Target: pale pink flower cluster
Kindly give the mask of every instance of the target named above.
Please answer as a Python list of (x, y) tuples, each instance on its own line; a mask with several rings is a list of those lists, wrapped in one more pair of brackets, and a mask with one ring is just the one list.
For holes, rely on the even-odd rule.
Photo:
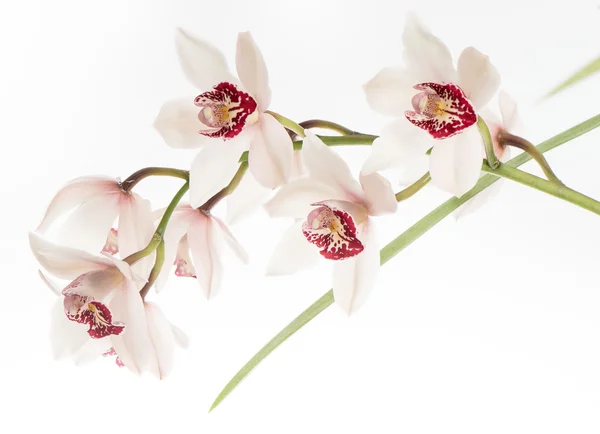
[[(311, 131), (305, 130), (301, 151), (294, 152), (290, 134), (268, 109), (272, 98), (266, 64), (250, 33), (239, 33), (235, 60), (237, 77), (231, 73), (224, 55), (217, 48), (182, 29), (176, 32), (176, 48), (185, 77), (198, 89), (197, 94), (164, 103), (153, 125), (170, 147), (200, 149), (189, 167), (189, 204), (177, 204), (163, 233), (156, 235), (157, 224), (165, 210), (154, 214), (149, 203), (117, 179), (101, 176), (76, 178), (61, 189), (52, 200), (38, 229), (30, 235), (31, 249), (43, 270), (42, 278), (59, 298), (52, 317), (53, 350), (57, 356), (71, 356), (80, 360), (113, 355), (117, 364), (137, 373), (148, 371), (163, 379), (171, 371), (175, 346), (187, 347), (186, 335), (168, 320), (156, 303), (144, 299), (151, 283), (158, 292), (166, 286), (169, 274), (196, 279), (207, 299), (218, 291), (223, 270), (223, 245), (246, 264), (249, 256), (224, 222), (204, 206), (220, 194), (237, 172), (241, 154), (247, 150), (249, 172), (228, 199), (228, 223), (262, 205), (271, 217), (291, 217), (296, 221), (283, 235), (268, 266), (268, 275), (292, 274), (321, 260), (333, 261), (333, 291), (336, 303), (348, 315), (362, 307), (375, 283), (380, 264), (375, 217), (396, 212), (397, 204), (392, 185), (380, 172), (392, 168), (422, 174), (429, 170), (433, 185), (458, 197), (473, 187), (480, 176), (484, 150), (476, 125), (479, 115), (489, 124), (498, 159), (506, 162), (509, 152), (497, 143), (498, 133), (519, 127), (515, 103), (504, 93), (499, 94), (501, 121), (485, 108), (497, 93), (501, 78), (487, 56), (472, 47), (464, 49), (455, 64), (448, 48), (411, 14), (403, 31), (403, 67), (384, 68), (364, 86), (367, 103), (375, 110), (394, 119), (373, 143), (371, 153), (356, 179), (343, 159)], [(157, 251), (138, 259), (134, 254), (143, 250), (158, 235), (164, 265), (152, 270)], [(482, 196), (460, 208), (461, 215), (481, 205), (487, 199)]]

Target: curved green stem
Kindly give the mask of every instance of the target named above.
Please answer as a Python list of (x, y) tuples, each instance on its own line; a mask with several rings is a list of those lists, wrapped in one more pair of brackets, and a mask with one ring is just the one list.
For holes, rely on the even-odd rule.
[(409, 186), (403, 190), (395, 194), (397, 202), (405, 200), (411, 197), (427, 185), (431, 181), (431, 177), (429, 172), (426, 173), (414, 183)]
[[(455, 197), (443, 203), (385, 246), (380, 252), (381, 264), (384, 264), (416, 240), (459, 207), (488, 187), (498, 180), (498, 176), (488, 174), (482, 177), (478, 182), (475, 187), (459, 198)], [(333, 292), (330, 290), (321, 297), (304, 311), (275, 336), (248, 361), (225, 386), (213, 403), (209, 411), (218, 406), (257, 365), (275, 349), (301, 328), (322, 312), (334, 302)], [(600, 125), (600, 114), (542, 143), (537, 147), (540, 152), (546, 152), (592, 130)], [(508, 161), (503, 167), (517, 167), (529, 161), (533, 157), (524, 153)]]
[(491, 168), (493, 169), (497, 168), (500, 163), (496, 156), (494, 151), (492, 138), (488, 127), (484, 120), (479, 115), (477, 118), (477, 126), (479, 130), (480, 135), (483, 141), (487, 161)]
[(524, 151), (531, 155), (534, 160), (536, 161), (544, 173), (548, 180), (559, 184), (563, 184), (554, 173), (544, 155), (530, 142), (518, 136), (513, 135), (507, 132), (500, 132), (498, 136), (498, 140), (503, 145), (515, 147)]
[(143, 249), (124, 258), (123, 261), (124, 261), (131, 265), (149, 255), (155, 250), (162, 241), (168, 223), (175, 209), (182, 198), (189, 188), (189, 182), (186, 182), (180, 189), (173, 198), (164, 213), (148, 245)]
[(147, 294), (152, 286), (155, 282), (162, 269), (164, 263), (165, 251), (164, 240), (161, 240), (156, 249), (156, 256), (155, 263), (150, 273), (148, 280), (145, 284), (140, 291), (140, 295), (143, 300)]
[(507, 165), (502, 164), (495, 169), (490, 169), (485, 163), (482, 167), (483, 171), (514, 181), (564, 200), (597, 214), (600, 214), (600, 202), (574, 190), (562, 184), (557, 184)]
[(339, 124), (330, 121), (317, 119), (312, 119), (304, 121), (299, 124), (302, 128), (307, 129), (317, 128), (321, 129), (325, 129), (333, 131), (345, 136), (360, 135), (360, 133), (354, 131)]
[(279, 123), (289, 130), (301, 137), (305, 136), (304, 132), (304, 128), (288, 118), (284, 117), (284, 116), (269, 110), (265, 111), (265, 113), (269, 114), (275, 118)]
[(189, 172), (185, 170), (161, 167), (146, 167), (135, 172), (121, 182), (121, 187), (124, 191), (128, 192), (139, 182), (145, 178), (151, 176), (168, 176), (183, 179), (187, 181), (189, 177)]
[(198, 209), (205, 211), (210, 211), (216, 204), (229, 195), (238, 187), (240, 183), (248, 168), (248, 162), (244, 160), (240, 165), (237, 171), (232, 179), (229, 184), (217, 193), (206, 202)]

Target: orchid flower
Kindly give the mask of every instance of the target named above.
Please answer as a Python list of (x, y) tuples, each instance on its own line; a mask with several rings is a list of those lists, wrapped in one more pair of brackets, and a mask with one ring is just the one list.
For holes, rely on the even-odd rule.
[(397, 204), (389, 182), (379, 174), (360, 175), (360, 183), (353, 178), (346, 163), (311, 132), (307, 131), (303, 143), (303, 161), (309, 175), (281, 187), (274, 197), (265, 206), (271, 217), (292, 217), (300, 220), (287, 230), (272, 256), (267, 273), (272, 275), (293, 273), (314, 264), (319, 256), (334, 261), (333, 290), (336, 303), (348, 314), (355, 312), (365, 301), (374, 284), (380, 265), (379, 253), (371, 217), (394, 212)]
[[(110, 353), (112, 347), (120, 362), (136, 374), (146, 370), (156, 373), (160, 378), (164, 377), (171, 367), (173, 342), (182, 340), (180, 331), (174, 330), (157, 307), (142, 300), (136, 284), (139, 279), (133, 273), (128, 263), (107, 255), (93, 255), (81, 250), (55, 244), (34, 233), (30, 233), (30, 245), (34, 255), (42, 267), (55, 277), (71, 281), (61, 291), (64, 316), (62, 321), (53, 315), (54, 329), (58, 331), (68, 330), (68, 334), (59, 338), (66, 340), (64, 347), (54, 344), (55, 354), (75, 355), (91, 340), (99, 341), (94, 346)], [(66, 327), (65, 319), (79, 326), (81, 331), (71, 326)], [(57, 286), (45, 278), (43, 278), (53, 290)], [(97, 349), (96, 355), (103, 353)], [(59, 337), (54, 337), (54, 343)]]
[[(507, 162), (511, 157), (510, 147), (504, 146), (499, 142), (499, 135), (505, 132), (513, 134), (519, 134), (522, 129), (522, 122), (515, 102), (507, 93), (500, 91), (498, 95), (498, 102), (501, 119), (498, 118), (495, 113), (488, 109), (483, 112), (482, 116), (489, 128), (495, 155), (502, 163)], [(500, 178), (492, 185), (457, 209), (454, 213), (455, 218), (458, 219), (474, 212), (499, 193), (504, 183), (504, 179)]]
[(500, 81), (499, 74), (486, 56), (471, 46), (463, 50), (455, 67), (449, 50), (445, 44), (426, 29), (413, 14), (409, 14), (403, 34), (404, 56), (405, 67), (401, 68), (384, 68), (364, 86), (367, 102), (375, 111), (398, 118), (383, 130), (379, 138), (373, 143), (372, 152), (363, 169), (368, 174), (395, 166), (408, 166), (416, 158), (432, 148), (429, 160), (429, 169), (433, 185), (456, 196), (460, 196), (474, 186), (479, 177), (483, 155), (481, 143), (476, 124), (478, 114), (488, 103), (498, 89)]
[(231, 74), (224, 56), (216, 47), (195, 37), (189, 32), (179, 29), (176, 36), (176, 47), (182, 69), (188, 80), (202, 92), (195, 97), (167, 102), (161, 108), (154, 125), (168, 145), (178, 148), (202, 147), (192, 164), (190, 172), (190, 202), (193, 207), (199, 207), (226, 185), (237, 170), (239, 157), (244, 151), (249, 150), (249, 168), (253, 176), (262, 186), (272, 189), (284, 183), (289, 179), (292, 166), (293, 150), (291, 139), (282, 125), (266, 111), (271, 101), (271, 92), (268, 82), (268, 72), (262, 55), (249, 32), (239, 33), (237, 43), (236, 64), (239, 80)]
[[(88, 176), (74, 179), (61, 188), (52, 200), (36, 232), (44, 234), (64, 216), (69, 215), (60, 226), (58, 234), (58, 243), (92, 252), (109, 251), (118, 251), (124, 257), (140, 250), (146, 246), (153, 232), (150, 203), (135, 193), (124, 191), (118, 179), (102, 176)], [(115, 240), (116, 230), (112, 228), (118, 217), (118, 241)]]
[(164, 288), (173, 263), (176, 267), (175, 274), (181, 277), (191, 277), (196, 278), (207, 299), (214, 296), (219, 289), (223, 271), (222, 260), (221, 262), (223, 241), (243, 263), (248, 263), (248, 256), (245, 250), (238, 242), (225, 224), (219, 219), (208, 212), (193, 208), (188, 205), (180, 205), (176, 209), (164, 234), (165, 250), (165, 257), (164, 264), (155, 285), (157, 292)]

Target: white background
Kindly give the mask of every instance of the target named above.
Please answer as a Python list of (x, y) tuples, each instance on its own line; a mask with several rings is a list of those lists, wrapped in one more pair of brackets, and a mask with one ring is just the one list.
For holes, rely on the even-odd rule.
[[(519, 2), (273, 1), (76, 1), (2, 2), (0, 9), (1, 192), (2, 197), (0, 267), (3, 280), (0, 304), (0, 433), (56, 432), (281, 433), (552, 433), (596, 433), (600, 431), (600, 223), (599, 216), (508, 181), (500, 195), (479, 212), (456, 222), (450, 217), (384, 267), (377, 287), (362, 311), (348, 319), (334, 305), (276, 351), (214, 412), (206, 414), (211, 402), (236, 370), (282, 327), (330, 287), (329, 264), (290, 278), (266, 278), (262, 275), (273, 247), (289, 221), (270, 221), (261, 211), (232, 229), (253, 257), (249, 268), (229, 261), (228, 276), (219, 296), (207, 303), (192, 280), (172, 283), (157, 300), (169, 318), (188, 333), (192, 347), (177, 353), (175, 372), (165, 380), (135, 376), (106, 359), (78, 368), (70, 360), (53, 361), (48, 344), (49, 310), (55, 298), (38, 279), (26, 234), (37, 226), (50, 198), (65, 182), (77, 176), (101, 173), (124, 177), (141, 167), (159, 165), (186, 168), (195, 153), (168, 149), (151, 126), (160, 105), (168, 98), (196, 95), (179, 70), (173, 45), (174, 27), (181, 26), (215, 43), (233, 64), (236, 32), (250, 30), (262, 50), (270, 72), (274, 110), (297, 121), (318, 117), (337, 121), (358, 130), (375, 133), (387, 120), (368, 110), (360, 86), (384, 66), (400, 62), (401, 36), (406, 11), (411, 8), (456, 54), (471, 44), (488, 54), (502, 75), (503, 87), (519, 102), (529, 138), (534, 144), (598, 113), (600, 75), (551, 100), (539, 103), (539, 96), (600, 52), (600, 10), (593, 2)], [(600, 131), (596, 131), (548, 154), (549, 161), (565, 184), (599, 198)], [(381, 221), (381, 242), (387, 242), (447, 197), (432, 188), (401, 205), (397, 214)], [(179, 180), (145, 180), (138, 190), (159, 208), (178, 189)], [(342, 151), (357, 169), (369, 150)], [(523, 168), (540, 173), (531, 162)]]

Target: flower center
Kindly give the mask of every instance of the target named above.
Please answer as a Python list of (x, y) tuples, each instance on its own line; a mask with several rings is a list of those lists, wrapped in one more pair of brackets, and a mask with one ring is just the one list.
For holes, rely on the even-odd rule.
[(405, 116), (413, 124), (429, 132), (431, 136), (437, 139), (444, 139), (454, 135), (474, 124), (477, 120), (475, 109), (464, 93), (461, 88), (451, 83), (445, 85), (434, 83), (424, 83), (413, 86), (414, 88), (421, 91), (412, 98), (412, 104), (414, 111), (406, 111)]
[(341, 210), (332, 208), (321, 204), (319, 207), (311, 211), (308, 216), (302, 227), (303, 233), (308, 241), (320, 248), (320, 254), (328, 259), (339, 260), (355, 256), (362, 252), (364, 247), (357, 237), (355, 224), (351, 216), (347, 213)]
[(206, 130), (200, 130), (199, 133), (209, 137), (221, 137), (225, 139), (233, 138), (241, 132), (245, 125), (254, 123), (258, 117), (256, 101), (248, 94), (238, 89), (236, 85), (227, 82), (223, 82), (213, 87), (213, 90), (201, 94), (195, 98), (194, 104), (201, 108), (198, 117), (200, 121), (210, 129)]

